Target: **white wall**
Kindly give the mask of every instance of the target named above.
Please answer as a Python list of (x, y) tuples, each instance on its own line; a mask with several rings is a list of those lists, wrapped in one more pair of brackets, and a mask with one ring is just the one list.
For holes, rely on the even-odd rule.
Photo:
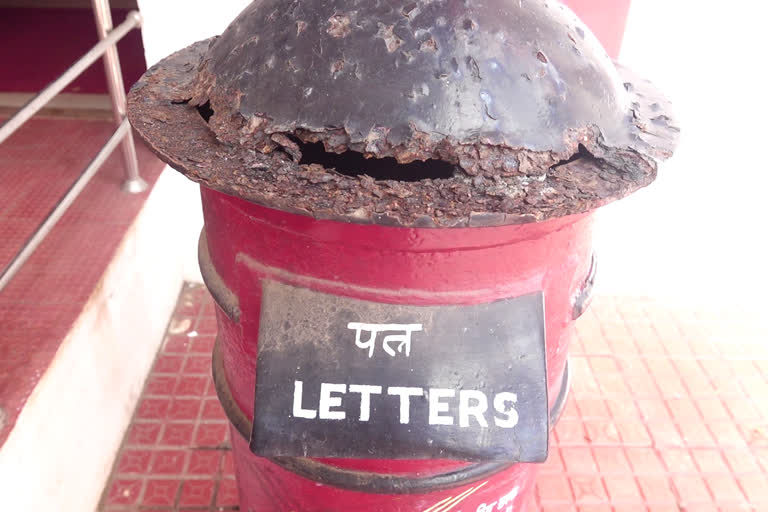
[(237, 15), (249, 4), (251, 0), (138, 0), (139, 9), (144, 19), (142, 30), (144, 47), (148, 66), (152, 65), (164, 57), (196, 41), (220, 34)]
[(758, 307), (767, 284), (766, 216), (764, 204), (768, 203), (768, 165), (763, 154), (768, 145), (764, 132), (766, 115), (765, 22), (768, 17), (767, 3), (744, 0), (728, 2), (696, 2), (688, 0), (633, 0), (621, 61), (656, 82), (672, 99), (682, 127), (682, 140), (676, 156), (661, 168), (656, 184), (634, 196), (602, 210), (596, 239), (601, 258), (600, 280), (603, 291), (664, 297), (684, 301), (729, 304), (741, 302), (750, 307)]
[[(250, 0), (138, 0), (139, 9), (143, 17), (142, 35), (147, 65), (151, 66), (166, 56), (196, 41), (220, 34), (244, 7), (249, 4)], [(198, 186), (189, 180), (177, 180), (175, 208), (180, 208), (185, 211), (184, 226), (179, 226), (185, 233), (182, 244), (184, 245), (182, 266), (185, 280), (189, 281), (202, 282), (197, 263), (197, 239), (203, 224)], [(174, 173), (173, 169), (167, 168), (163, 173)]]

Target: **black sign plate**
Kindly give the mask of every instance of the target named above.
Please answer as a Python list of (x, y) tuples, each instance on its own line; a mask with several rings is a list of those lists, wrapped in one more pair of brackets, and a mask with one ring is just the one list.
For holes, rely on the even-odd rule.
[(436, 458), (538, 462), (546, 459), (548, 444), (548, 418), (543, 295), (539, 293), (484, 304), (455, 306), (419, 306), (384, 304), (336, 296), (265, 280), (259, 334), (256, 395), (251, 450), (263, 456), (417, 459)]

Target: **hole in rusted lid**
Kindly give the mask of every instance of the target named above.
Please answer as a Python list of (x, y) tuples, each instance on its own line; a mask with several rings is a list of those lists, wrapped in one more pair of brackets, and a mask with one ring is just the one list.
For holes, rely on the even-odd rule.
[(369, 176), (377, 180), (393, 180), (411, 182), (429, 179), (433, 180), (451, 178), (459, 170), (457, 166), (441, 160), (431, 159), (406, 163), (400, 163), (392, 157), (376, 158), (365, 158), (363, 154), (358, 152), (349, 150), (341, 153), (327, 152), (321, 142), (313, 143), (304, 143), (297, 141), (302, 155), (299, 165), (320, 165), (326, 169), (330, 169), (347, 176)]

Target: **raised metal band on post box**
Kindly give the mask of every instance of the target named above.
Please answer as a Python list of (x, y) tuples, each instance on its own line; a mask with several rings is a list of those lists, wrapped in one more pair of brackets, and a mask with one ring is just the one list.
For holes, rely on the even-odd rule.
[(574, 298), (572, 308), (572, 318), (575, 320), (582, 316), (591, 303), (594, 289), (597, 267), (597, 262), (595, 254), (593, 252), (591, 259), (590, 267), (586, 278), (577, 296)]
[[(292, 457), (269, 457), (270, 461), (291, 472), (323, 484), (354, 491), (382, 494), (413, 494), (426, 493), (469, 484), (505, 470), (515, 464), (514, 462), (493, 462), (472, 464), (456, 470), (425, 477), (391, 475), (340, 468), (306, 458)], [(248, 440), (252, 429), (252, 423), (234, 401), (226, 380), (219, 348), (220, 341), (218, 337), (213, 352), (212, 369), (215, 386), (219, 400), (229, 420), (244, 439)], [(566, 364), (560, 389), (555, 403), (550, 412), (550, 428), (553, 428), (559, 419), (565, 406), (570, 385), (570, 365)]]
[(201, 231), (198, 242), (198, 261), (203, 281), (218, 307), (234, 322), (239, 322), (241, 313), (237, 295), (228, 288), (218, 273), (210, 257), (207, 241), (205, 226)]
[[(203, 228), (199, 237), (198, 246), (198, 259), (202, 277), (205, 284), (218, 306), (222, 309), (232, 321), (239, 322), (241, 312), (239, 306), (237, 297), (225, 284), (217, 272), (210, 257), (205, 229)], [(575, 320), (582, 316), (590, 304), (592, 299), (596, 275), (597, 263), (594, 253), (591, 259), (590, 267), (587, 276), (578, 294), (573, 300), (572, 311), (572, 318)]]

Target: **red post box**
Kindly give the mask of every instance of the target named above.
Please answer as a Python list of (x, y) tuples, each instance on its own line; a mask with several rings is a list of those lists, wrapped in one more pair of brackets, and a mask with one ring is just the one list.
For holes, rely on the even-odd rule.
[(618, 58), (630, 9), (631, 0), (564, 0), (563, 3), (569, 7), (595, 35), (612, 59)]
[(138, 133), (163, 159), (201, 185), (205, 223), (199, 255), (203, 277), (216, 302), (219, 327), (213, 371), (219, 397), (232, 424), (233, 449), (243, 511), (520, 511), (531, 496), (537, 465), (548, 457), (549, 433), (563, 407), (569, 384), (567, 356), (575, 320), (587, 305), (595, 271), (590, 232), (592, 211), (653, 181), (657, 158), (670, 155), (677, 134), (665, 101), (649, 84), (614, 66), (594, 37), (570, 11), (555, 2), (462, 1), (362, 3), (339, 0), (319, 3), (266, 1), (252, 3), (219, 38), (194, 44), (154, 66), (131, 90), (128, 114)]

